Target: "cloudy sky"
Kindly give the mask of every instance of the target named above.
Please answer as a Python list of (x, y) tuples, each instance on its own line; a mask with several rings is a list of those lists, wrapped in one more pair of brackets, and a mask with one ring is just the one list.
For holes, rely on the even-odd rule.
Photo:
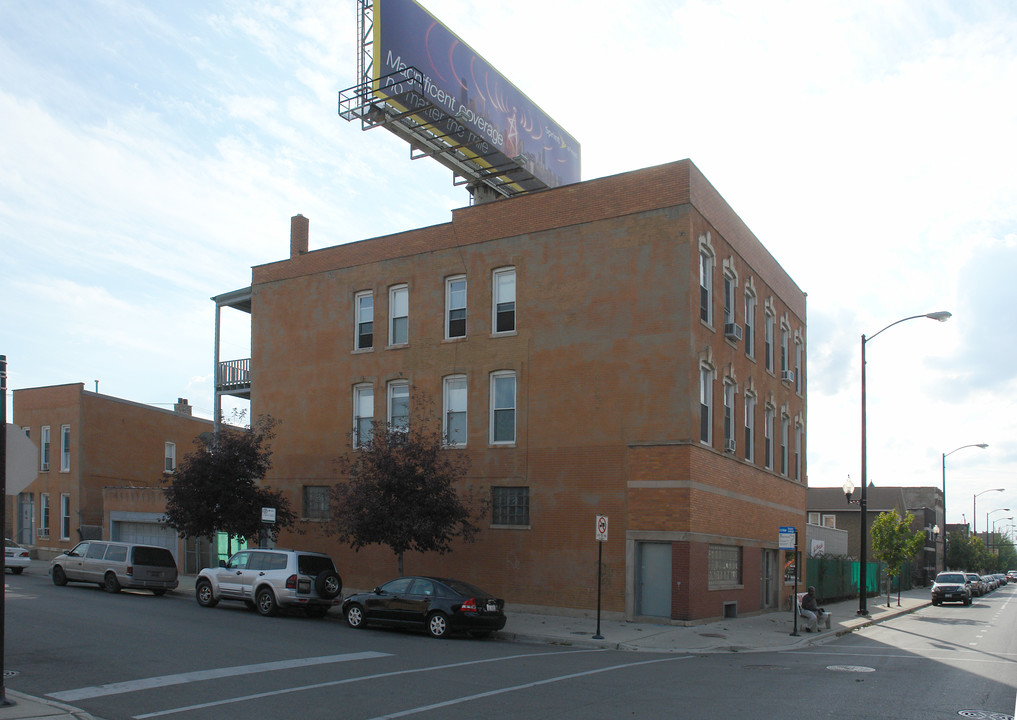
[[(991, 510), (994, 521), (1017, 512), (1017, 5), (1006, 0), (689, 1), (516, 0), (512, 3), (425, 0), (424, 5), (581, 142), (584, 180), (690, 157), (808, 295), (808, 467), (811, 486), (836, 486), (860, 475), (860, 340), (903, 317), (946, 309), (954, 315), (945, 325), (921, 318), (895, 327), (867, 344), (869, 478), (878, 485), (941, 485), (942, 453), (980, 442), (946, 459), (949, 522), (971, 521), (974, 493), (1004, 487), (978, 497), (979, 530)], [(469, 198), (440, 164), (410, 158), (408, 146), (383, 130), (364, 132), (337, 116), (337, 92), (356, 83), (356, 3), (352, 0), (174, 0), (6, 0), (0, 6), (0, 353), (8, 355), (10, 389), (79, 382), (102, 393), (164, 407), (185, 396), (202, 416), (212, 417), (213, 296), (251, 284), (250, 267), (287, 257), (290, 216), (310, 217), (312, 249), (448, 221)], [(226, 312), (224, 359), (249, 356), (249, 318)]]

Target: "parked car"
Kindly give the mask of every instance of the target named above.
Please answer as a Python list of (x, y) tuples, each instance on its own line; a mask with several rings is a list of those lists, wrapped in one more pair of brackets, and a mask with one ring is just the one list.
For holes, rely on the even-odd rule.
[(111, 593), (117, 593), (123, 588), (146, 589), (157, 595), (162, 595), (178, 586), (178, 574), (175, 560), (171, 552), (164, 547), (118, 542), (96, 541), (84, 541), (77, 544), (73, 549), (54, 558), (50, 563), (49, 572), (55, 585), (64, 586), (70, 581), (94, 583)]
[(965, 573), (966, 580), (970, 584), (970, 588), (972, 597), (980, 597), (990, 590), (988, 582), (976, 573)]
[(441, 638), (452, 632), (465, 632), (475, 637), (485, 637), (505, 627), (504, 601), (464, 581), (447, 578), (404, 576), (386, 583), (370, 592), (352, 595), (343, 601), (342, 611), (350, 627), (361, 628), (368, 624), (373, 624), (425, 629), (434, 637)]
[(944, 602), (960, 602), (967, 606), (972, 604), (971, 586), (964, 572), (941, 572), (937, 576), (931, 590), (932, 605), (939, 605)]
[(303, 608), (310, 617), (324, 617), (332, 606), (340, 603), (342, 580), (330, 556), (317, 552), (277, 549), (248, 549), (237, 552), (227, 561), (220, 561), (219, 567), (201, 569), (196, 579), (195, 591), (198, 604), (209, 608), (215, 607), (221, 600), (241, 601), (265, 616), (275, 616), (281, 608)]
[(1007, 572), (1008, 582), (1012, 583), (1017, 582), (1017, 570), (1011, 570)]
[(989, 592), (998, 588), (999, 584), (998, 579), (993, 575), (986, 575), (979, 577), (985, 587), (986, 588), (985, 592)]
[(12, 574), (21, 574), (25, 568), (30, 567), (30, 551), (12, 540), (5, 538), (5, 567), (11, 570)]

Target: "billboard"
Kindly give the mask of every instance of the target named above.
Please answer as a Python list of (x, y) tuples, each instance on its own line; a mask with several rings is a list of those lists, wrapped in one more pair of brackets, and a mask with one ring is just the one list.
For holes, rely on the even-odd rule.
[(457, 36), (413, 0), (374, 0), (372, 94), (454, 143), (464, 154), (496, 176), (503, 176), (520, 191), (573, 183), (580, 181), (580, 147), (578, 142)]

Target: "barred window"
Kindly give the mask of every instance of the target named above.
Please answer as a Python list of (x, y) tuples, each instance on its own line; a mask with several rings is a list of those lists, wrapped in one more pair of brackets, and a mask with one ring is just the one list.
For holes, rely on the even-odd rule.
[(303, 518), (314, 520), (328, 520), (330, 516), (330, 495), (328, 486), (303, 486)]
[(529, 487), (492, 487), (492, 525), (521, 526), (529, 526)]
[(742, 548), (737, 546), (710, 545), (708, 552), (708, 578), (710, 587), (742, 585)]

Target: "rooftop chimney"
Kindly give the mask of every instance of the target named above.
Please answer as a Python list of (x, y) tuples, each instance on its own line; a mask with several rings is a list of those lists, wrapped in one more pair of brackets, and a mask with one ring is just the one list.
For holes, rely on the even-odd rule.
[(174, 404), (174, 411), (180, 414), (191, 416), (192, 414), (192, 407), (188, 404), (188, 400), (185, 398), (178, 398), (177, 404)]
[(291, 217), (291, 229), (290, 248), (291, 260), (308, 252), (309, 220), (300, 214)]

